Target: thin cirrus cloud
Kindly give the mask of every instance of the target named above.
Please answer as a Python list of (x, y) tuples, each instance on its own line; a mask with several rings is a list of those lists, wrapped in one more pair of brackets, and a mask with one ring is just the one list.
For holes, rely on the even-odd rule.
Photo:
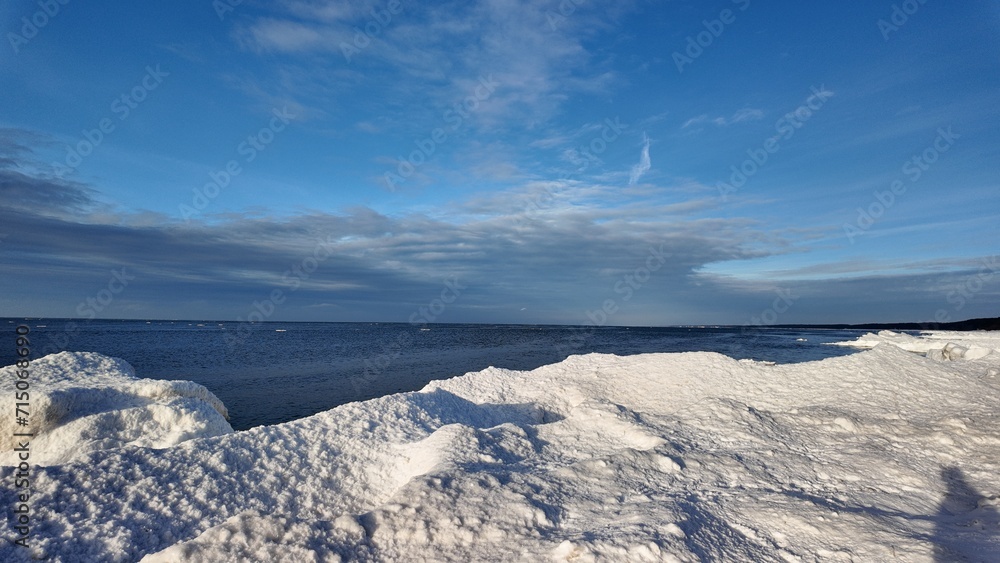
[(681, 130), (691, 127), (708, 123), (721, 127), (748, 122), (757, 121), (763, 118), (765, 114), (763, 110), (752, 108), (745, 108), (736, 112), (728, 118), (724, 116), (711, 117), (707, 114), (703, 114), (689, 119), (681, 126)]
[[(373, 20), (370, 10), (384, 7), (371, 2), (354, 9), (330, 9), (324, 4), (297, 2), (279, 4), (274, 13), (245, 21), (234, 31), (238, 44), (251, 51), (323, 56), (336, 65), (345, 64), (345, 50), (352, 53), (348, 67), (361, 73), (351, 77), (369, 85), (384, 73), (364, 73), (362, 69), (390, 69), (406, 80), (380, 81), (379, 89), (394, 100), (400, 94), (434, 107), (445, 108), (473, 91), (481, 78), (491, 74), (500, 86), (489, 102), (476, 111), (475, 119), (491, 127), (515, 119), (528, 123), (539, 121), (555, 112), (563, 99), (575, 92), (595, 92), (610, 87), (617, 78), (604, 64), (597, 64), (582, 43), (594, 28), (605, 26), (606, 13), (581, 6), (557, 31), (551, 30), (546, 10), (530, 1), (447, 3), (429, 7), (404, 5), (402, 10), (370, 35), (357, 33)], [(271, 71), (283, 77), (282, 91), (271, 94), (296, 97), (303, 105), (322, 104), (342, 96), (346, 81), (315, 80), (307, 68), (315, 64), (315, 60), (295, 57), (275, 63)], [(628, 10), (624, 5), (615, 7), (612, 13)], [(311, 93), (312, 100), (305, 100), (302, 91)]]
[(245, 30), (246, 36), (241, 39), (247, 46), (264, 50), (270, 50), (289, 53), (308, 51), (313, 49), (334, 47), (342, 41), (349, 39), (350, 35), (349, 29), (340, 30), (318, 29), (315, 26), (297, 22), (267, 18), (259, 21)]
[(629, 180), (629, 185), (634, 185), (651, 169), (651, 161), (649, 152), (650, 146), (650, 139), (644, 133), (644, 141), (640, 156), (640, 160), (631, 170)]

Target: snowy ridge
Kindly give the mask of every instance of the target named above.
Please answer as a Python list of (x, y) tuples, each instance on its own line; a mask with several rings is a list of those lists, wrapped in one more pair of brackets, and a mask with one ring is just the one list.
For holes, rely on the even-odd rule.
[(922, 332), (920, 337), (913, 336), (888, 330), (884, 330), (877, 333), (869, 333), (854, 341), (833, 343), (833, 345), (870, 349), (881, 344), (888, 344), (910, 352), (917, 353), (939, 360), (980, 359), (990, 354), (998, 345), (997, 340), (989, 333), (973, 333), (949, 331), (930, 331)]
[[(997, 560), (1000, 549), (1000, 419), (999, 334), (959, 334), (950, 340), (957, 346), (988, 348), (987, 354), (944, 361), (904, 351), (891, 342), (854, 355), (808, 363), (772, 366), (742, 362), (714, 353), (578, 356), (528, 372), (491, 369), (429, 384), (426, 389), (343, 406), (299, 421), (187, 442), (162, 450), (130, 448), (96, 452), (58, 467), (40, 468), (35, 477), (33, 549), (0, 546), (0, 561), (26, 560), (30, 554), (58, 561), (336, 561), (340, 560), (765, 561)], [(2, 502), (13, 503), (12, 493), (4, 490)], [(4, 467), (0, 479), (10, 480), (12, 471)]]
[[(126, 361), (93, 353), (75, 353), (63, 352), (32, 361), (29, 370), (30, 426), (16, 426), (15, 416), (0, 416), (0, 464), (10, 466), (18, 463), (14, 450), (20, 438), (14, 437), (15, 432), (35, 434), (31, 441), (31, 463), (47, 465), (63, 463), (94, 451), (130, 446), (162, 448), (172, 446), (188, 439), (232, 433), (226, 409), (218, 398), (203, 386), (189, 381), (166, 381), (136, 378), (132, 367)], [(15, 394), (11, 392), (0, 395), (0, 404), (5, 412), (14, 414)], [(16, 381), (15, 366), (0, 368), (0, 380), (11, 382)]]

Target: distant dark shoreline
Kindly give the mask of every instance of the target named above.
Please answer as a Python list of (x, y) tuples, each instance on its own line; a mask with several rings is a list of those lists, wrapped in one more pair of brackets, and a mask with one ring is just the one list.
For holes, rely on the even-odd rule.
[(825, 324), (809, 325), (805, 324), (787, 325), (768, 325), (772, 328), (824, 329), (837, 329), (898, 330), (941, 330), (964, 331), (989, 330), (1000, 330), (1000, 318), (982, 318), (948, 323), (937, 323), (933, 322), (919, 323), (876, 323), (854, 324)]
[[(889, 330), (912, 331), (935, 330), (970, 331), (982, 330), (987, 331), (1000, 330), (1000, 317), (996, 318), (981, 318), (947, 323), (925, 322), (890, 323), (836, 324), (785, 324), (763, 325), (720, 325), (716, 324), (694, 325), (630, 326), (605, 325), (598, 327), (590, 325), (529, 324), (509, 323), (429, 323), (428, 327), (433, 325), (506, 326), (569, 327), (598, 328), (714, 328), (791, 329), (868, 330)], [(74, 322), (83, 325), (96, 321), (101, 322), (150, 322), (236, 324), (241, 322), (232, 320), (178, 319), (92, 319), (29, 317), (0, 317), (0, 320), (16, 321)], [(329, 323), (387, 325), (400, 324), (410, 324), (405, 322), (383, 321), (287, 321), (269, 320), (251, 324), (292, 324), (296, 323), (315, 324)]]

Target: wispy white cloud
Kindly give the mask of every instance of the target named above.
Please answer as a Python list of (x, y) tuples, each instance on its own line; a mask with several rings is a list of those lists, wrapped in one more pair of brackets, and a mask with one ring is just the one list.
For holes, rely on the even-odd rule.
[(730, 124), (740, 123), (748, 121), (754, 121), (762, 119), (764, 115), (763, 111), (759, 109), (749, 108), (745, 108), (738, 111), (725, 123)]
[[(365, 2), (360, 9), (330, 2), (285, 1), (265, 16), (247, 20), (233, 32), (239, 44), (248, 51), (281, 53), (288, 56), (270, 62), (280, 79), (270, 81), (288, 95), (300, 99), (311, 98), (310, 104), (322, 108), (342, 102), (345, 90), (363, 88), (372, 102), (383, 96), (389, 106), (404, 98), (415, 107), (435, 108), (427, 115), (436, 116), (474, 92), (482, 76), (492, 75), (501, 86), (476, 111), (469, 124), (481, 128), (534, 127), (547, 121), (573, 93), (606, 93), (620, 81), (607, 60), (596, 58), (585, 45), (586, 39), (622, 13), (632, 1), (613, 6), (581, 6), (554, 31), (548, 23), (546, 10), (527, 0), (484, 0), (427, 5), (406, 3), (386, 24), (371, 25), (371, 8), (382, 9), (382, 3)], [(356, 38), (365, 45), (346, 62), (342, 52), (345, 45), (356, 47)], [(398, 118), (399, 127), (412, 126), (415, 115), (405, 115)], [(333, 80), (326, 79), (337, 68), (356, 72), (352, 76), (342, 73)], [(359, 36), (357, 30), (374, 29), (378, 32)]]
[(689, 119), (681, 126), (681, 129), (685, 129), (692, 126), (701, 124), (710, 121), (707, 114), (703, 114)]
[(348, 22), (357, 17), (367, 15), (372, 9), (385, 8), (379, 6), (377, 0), (353, 0), (349, 2), (341, 2), (302, 0), (293, 0), (285, 3), (287, 10), (298, 17), (308, 20), (317, 20), (325, 22), (335, 22), (344, 21)]
[(711, 117), (707, 114), (703, 114), (689, 119), (680, 127), (683, 129), (702, 124), (709, 123), (722, 127), (747, 122), (761, 120), (765, 114), (762, 110), (754, 108), (745, 108), (739, 110), (729, 117), (721, 116), (715, 117)]
[(534, 140), (527, 145), (532, 148), (549, 149), (554, 148), (569, 144), (573, 139), (567, 135), (554, 135)]
[(240, 38), (243, 45), (260, 50), (268, 50), (280, 52), (299, 52), (312, 50), (328, 45), (337, 45), (339, 41), (348, 37), (345, 33), (332, 36), (329, 29), (322, 29), (312, 25), (300, 22), (269, 18), (258, 21), (241, 32)]
[(642, 176), (650, 170), (651, 166), (651, 161), (649, 152), (650, 144), (650, 138), (644, 134), (644, 144), (641, 153), (639, 162), (632, 167), (629, 180), (629, 185), (634, 185), (640, 180)]
[(381, 128), (373, 122), (369, 121), (362, 121), (355, 124), (357, 130), (367, 133), (371, 133), (373, 134), (381, 132)]
[(645, 127), (650, 127), (663, 120), (667, 118), (671, 112), (665, 111), (644, 118), (638, 122), (638, 125)]

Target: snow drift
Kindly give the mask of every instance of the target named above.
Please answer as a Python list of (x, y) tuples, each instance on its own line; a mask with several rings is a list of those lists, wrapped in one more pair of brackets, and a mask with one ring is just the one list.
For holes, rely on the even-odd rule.
[[(591, 354), (523, 373), (494, 368), (431, 384), (421, 391), (348, 404), (302, 420), (182, 443), (167, 449), (123, 448), (92, 453), (85, 459), (36, 470), (31, 548), (0, 547), (4, 562), (43, 556), (55, 561), (337, 561), (341, 560), (762, 561), (987, 561), (1000, 559), (1000, 418), (999, 335), (981, 333), (951, 337), (954, 346), (986, 348), (987, 354), (959, 355), (948, 361), (905, 351), (889, 337), (854, 355), (789, 366), (742, 362), (714, 353), (651, 354), (627, 357)], [(13, 493), (4, 489), (2, 503), (13, 504)], [(9, 483), (13, 471), (4, 467), (0, 478)]]
[(835, 345), (866, 349), (870, 349), (880, 344), (889, 344), (910, 352), (918, 353), (937, 360), (980, 359), (990, 354), (998, 344), (996, 337), (988, 333), (968, 333), (949, 331), (926, 331), (919, 337), (887, 330), (883, 330), (876, 334), (869, 333), (854, 341), (835, 343)]
[[(192, 438), (221, 435), (233, 431), (227, 421), (227, 412), (221, 401), (203, 386), (189, 381), (167, 381), (136, 378), (132, 367), (125, 361), (96, 354), (62, 352), (33, 361), (30, 367), (29, 426), (18, 426), (15, 415), (15, 394), (11, 392), (0, 394), (0, 404), (6, 416), (0, 416), (0, 465), (17, 465), (17, 459), (13, 451), (18, 440), (13, 433), (35, 434), (31, 441), (31, 463), (45, 465), (62, 463), (93, 451), (132, 446), (160, 448), (172, 446)], [(15, 381), (15, 366), (0, 369), (0, 381)]]

